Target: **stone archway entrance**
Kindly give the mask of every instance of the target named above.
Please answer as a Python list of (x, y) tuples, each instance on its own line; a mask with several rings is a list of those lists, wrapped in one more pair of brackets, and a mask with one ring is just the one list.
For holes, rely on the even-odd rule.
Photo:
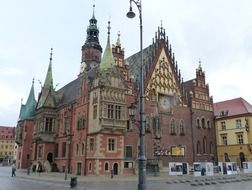
[(118, 175), (118, 163), (114, 163), (113, 168), (114, 175)]
[(52, 153), (48, 153), (47, 156), (47, 161), (50, 163), (54, 162), (53, 161), (53, 154)]

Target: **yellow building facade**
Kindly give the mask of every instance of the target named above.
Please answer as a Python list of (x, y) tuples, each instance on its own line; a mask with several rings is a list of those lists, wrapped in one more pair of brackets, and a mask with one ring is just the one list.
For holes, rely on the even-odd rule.
[(15, 131), (14, 133), (15, 128), (11, 127), (0, 126), (0, 162), (7, 160), (11, 161), (15, 159), (16, 157), (16, 153), (17, 147), (15, 143)]
[(247, 161), (252, 161), (252, 126), (251, 128), (252, 122), (252, 106), (242, 98), (238, 98), (234, 99), (216, 103), (214, 105), (215, 120), (216, 134), (217, 153), (219, 162), (235, 162), (242, 167), (242, 162)]

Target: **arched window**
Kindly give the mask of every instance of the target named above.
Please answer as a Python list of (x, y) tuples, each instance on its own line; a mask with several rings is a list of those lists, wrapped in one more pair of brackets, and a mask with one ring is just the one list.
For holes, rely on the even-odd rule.
[(200, 141), (198, 141), (197, 144), (197, 154), (200, 154), (201, 152)]
[(185, 135), (185, 129), (184, 122), (181, 118), (179, 126), (180, 131), (180, 135)]
[(104, 168), (105, 171), (109, 171), (109, 165), (106, 161)]
[(206, 127), (205, 122), (205, 118), (203, 116), (201, 119), (201, 124), (202, 128), (205, 128)]
[(176, 135), (175, 127), (175, 123), (174, 119), (171, 119), (170, 122), (170, 134), (172, 135)]
[(207, 148), (207, 141), (205, 136), (204, 135), (203, 142), (203, 153), (206, 154)]
[(198, 117), (196, 120), (196, 124), (197, 128), (200, 128), (200, 119)]
[(207, 128), (210, 129), (211, 128), (211, 124), (209, 118), (207, 121)]
[(88, 167), (89, 171), (92, 171), (92, 164), (93, 163), (89, 162), (89, 169)]

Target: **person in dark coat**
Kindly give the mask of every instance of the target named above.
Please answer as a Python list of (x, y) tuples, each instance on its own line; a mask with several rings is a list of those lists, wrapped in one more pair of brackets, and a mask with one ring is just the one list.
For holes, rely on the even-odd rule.
[(16, 172), (15, 174), (16, 170), (16, 166), (14, 162), (12, 165), (12, 177), (17, 175), (16, 174)]

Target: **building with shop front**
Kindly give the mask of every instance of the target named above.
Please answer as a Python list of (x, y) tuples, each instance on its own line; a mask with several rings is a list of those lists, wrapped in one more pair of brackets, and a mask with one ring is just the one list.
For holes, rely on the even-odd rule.
[[(87, 28), (86, 40), (82, 48), (80, 71), (77, 78), (58, 90), (55, 90), (52, 71), (53, 57), (51, 52), (47, 74), (37, 102), (34, 98), (33, 85), (26, 104), (21, 106), (20, 117), (17, 126), (17, 133), (16, 140), (19, 145), (20, 156), (18, 161), (25, 160), (34, 164), (42, 164), (44, 171), (67, 171), (79, 175), (87, 175), (91, 174), (102, 175), (110, 175), (111, 171), (115, 174), (133, 174), (137, 172), (139, 145), (139, 115), (132, 121), (128, 113), (128, 108), (132, 103), (139, 109), (138, 77), (140, 61), (140, 56), (139, 52), (125, 59), (124, 53), (119, 34), (116, 41), (111, 47), (110, 38), (110, 22), (108, 26), (108, 33), (107, 42), (104, 52), (99, 42), (99, 31), (94, 12)], [(192, 164), (193, 161), (217, 161), (216, 152), (213, 107), (213, 102), (209, 94), (209, 88), (205, 80), (205, 73), (200, 64), (196, 71), (196, 75), (194, 79), (184, 82), (170, 43), (163, 27), (158, 27), (158, 30), (151, 44), (143, 50), (144, 58), (145, 121), (147, 169), (151, 171), (154, 161), (158, 163), (160, 168), (168, 167), (168, 161), (186, 162)], [(23, 114), (24, 110), (31, 108), (29, 114)]]
[(214, 103), (215, 123), (216, 130), (217, 148), (218, 160), (221, 162), (237, 162), (242, 168), (242, 162), (247, 161), (252, 161), (252, 137), (251, 133), (252, 115), (252, 106), (247, 101), (242, 98), (237, 98), (220, 102)]

